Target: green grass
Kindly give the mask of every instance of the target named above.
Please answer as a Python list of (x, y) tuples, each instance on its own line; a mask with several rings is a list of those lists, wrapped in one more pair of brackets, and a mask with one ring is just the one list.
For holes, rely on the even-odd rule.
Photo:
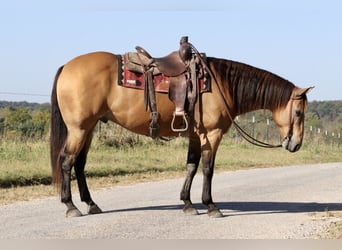
[[(187, 150), (187, 140), (183, 138), (178, 138), (170, 142), (157, 142), (147, 139), (140, 143), (134, 146), (130, 145), (126, 145), (119, 147), (113, 147), (107, 146), (101, 143), (95, 138), (94, 142), (89, 153), (86, 169), (86, 175), (89, 177), (110, 177), (145, 174), (150, 175), (161, 173), (181, 172), (185, 172), (185, 165)], [(261, 167), (277, 166), (299, 164), (307, 164), (327, 162), (342, 162), (341, 148), (324, 145), (306, 145), (298, 153), (290, 153), (282, 149), (265, 149), (246, 144), (233, 144), (228, 140), (224, 139), (219, 148), (216, 159), (216, 170), (223, 171)], [(49, 184), (51, 180), (51, 171), (49, 155), (49, 146), (47, 141), (31, 142), (1, 141), (0, 146), (0, 187), (5, 188), (30, 185)]]
[(5, 187), (18, 186), (37, 184), (48, 184), (51, 180), (51, 169), (49, 166), (49, 153), (48, 144), (44, 142), (28, 142), (2, 141), (0, 144), (0, 187)]

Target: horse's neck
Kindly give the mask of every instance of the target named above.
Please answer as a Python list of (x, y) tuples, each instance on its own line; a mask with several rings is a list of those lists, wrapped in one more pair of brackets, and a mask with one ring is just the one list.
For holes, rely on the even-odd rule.
[(241, 79), (237, 79), (236, 80), (228, 84), (234, 86), (233, 96), (234, 104), (236, 108), (238, 114), (242, 114), (253, 111), (261, 109), (265, 109), (272, 110), (273, 108), (273, 103), (267, 94), (267, 90), (264, 86), (263, 80), (264, 82), (263, 76), (259, 75), (254, 75), (250, 78), (248, 78), (248, 74), (242, 73)]
[(260, 109), (267, 109), (272, 111), (282, 106), (286, 105), (290, 97), (294, 85), (286, 80), (270, 72), (241, 63), (220, 59), (212, 59), (214, 63), (214, 68), (219, 79), (221, 80), (222, 88), (226, 89), (229, 96), (232, 101), (232, 105), (237, 115)]

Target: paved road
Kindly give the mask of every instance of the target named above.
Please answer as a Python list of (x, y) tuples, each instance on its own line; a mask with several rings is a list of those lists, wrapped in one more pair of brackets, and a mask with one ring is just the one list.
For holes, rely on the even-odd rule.
[[(342, 210), (342, 163), (305, 166), (296, 166), (277, 168), (269, 168), (220, 173), (214, 176), (213, 196), (225, 217), (217, 219), (211, 219), (205, 214), (206, 210), (200, 203), (202, 179), (200, 175), (195, 177), (192, 193), (192, 199), (201, 212), (199, 216), (187, 216), (182, 213), (179, 192), (184, 179), (177, 179), (131, 185), (93, 192), (93, 197), (105, 213), (99, 215), (85, 216), (78, 218), (64, 218), (65, 206), (59, 202), (57, 197), (13, 204), (0, 207), (0, 238), (75, 238), (154, 239), (187, 239), (206, 238), (245, 239), (249, 238), (258, 239), (312, 238), (329, 224), (339, 218), (327, 216), (329, 211), (335, 211)], [(78, 195), (74, 195), (76, 204), (84, 213), (87, 207), (79, 201)]]

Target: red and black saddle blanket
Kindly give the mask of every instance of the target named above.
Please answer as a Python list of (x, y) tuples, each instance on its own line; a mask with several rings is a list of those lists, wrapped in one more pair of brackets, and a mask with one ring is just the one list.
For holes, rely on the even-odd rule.
[[(144, 89), (145, 85), (145, 75), (139, 71), (135, 71), (127, 69), (127, 61), (129, 57), (125, 54), (126, 55), (118, 55), (118, 74), (119, 78), (118, 80), (118, 84), (123, 87), (138, 89)], [(175, 81), (177, 77), (178, 78), (183, 76), (171, 77), (167, 76), (161, 73), (160, 73), (153, 76), (154, 87), (156, 92), (168, 93), (171, 81)], [(200, 92), (202, 93), (211, 91), (211, 87), (209, 74), (205, 70), (203, 76), (200, 80)], [(207, 58), (204, 56), (205, 60)], [(134, 52), (129, 52), (132, 53)]]

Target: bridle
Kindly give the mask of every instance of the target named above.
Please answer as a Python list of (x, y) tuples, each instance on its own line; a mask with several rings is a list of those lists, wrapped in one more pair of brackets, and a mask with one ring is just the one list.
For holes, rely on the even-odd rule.
[[(238, 132), (245, 140), (254, 145), (257, 146), (265, 148), (278, 148), (283, 146), (284, 145), (280, 144), (275, 145), (264, 142), (261, 141), (253, 137), (240, 127), (238, 123), (234, 120), (229, 110), (229, 106), (224, 97), (223, 91), (221, 89), (214, 75), (209, 67), (204, 60), (201, 55), (195, 47), (190, 43), (189, 44), (199, 58), (203, 67), (205, 68), (210, 76), (214, 81), (218, 90), (221, 100), (223, 103), (225, 107), (226, 112), (230, 120)], [(294, 119), (293, 112), (293, 106), (294, 100), (299, 100), (303, 98), (301, 96), (297, 97), (292, 94), (289, 101), (290, 101), (289, 120), (289, 130), (286, 136), (283, 140), (284, 143), (286, 140), (290, 140), (293, 134)]]
[(290, 99), (290, 103), (289, 118), (289, 130), (286, 136), (283, 140), (283, 142), (287, 140), (290, 140), (293, 134), (294, 121), (293, 108), (293, 104), (295, 100), (303, 100), (303, 97), (301, 96), (294, 96), (293, 93)]

